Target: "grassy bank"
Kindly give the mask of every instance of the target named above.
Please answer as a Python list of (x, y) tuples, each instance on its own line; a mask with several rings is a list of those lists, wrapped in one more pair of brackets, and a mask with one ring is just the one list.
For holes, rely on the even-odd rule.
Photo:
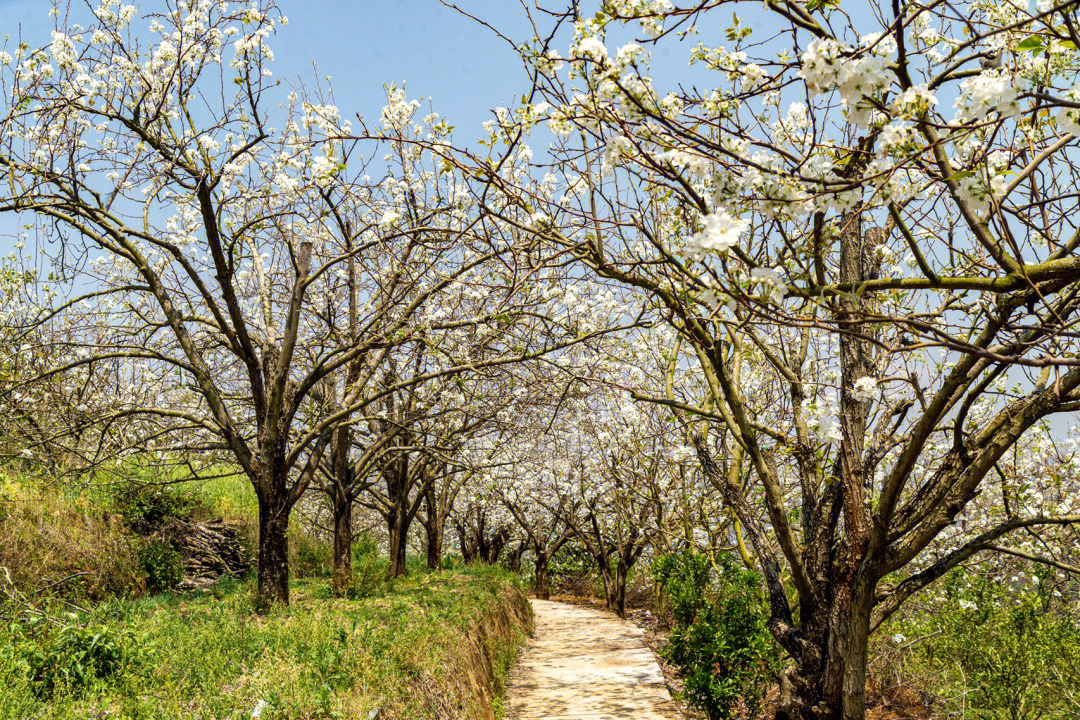
[[(166, 487), (149, 484), (119, 488), (98, 483), (91, 477), (80, 482), (61, 483), (0, 468), (0, 598), (9, 586), (30, 597), (57, 596), (80, 603), (100, 601), (121, 596), (137, 596), (156, 589), (151, 577), (162, 568), (146, 547), (157, 537), (146, 521), (148, 516), (156, 516), (158, 524), (171, 517), (195, 521), (221, 517), (240, 535), (250, 552), (257, 542), (257, 501), (250, 483), (236, 475)], [(289, 565), (294, 578), (330, 576), (329, 544), (311, 534), (297, 518), (289, 527)]]
[(38, 620), (28, 611), (6, 620), (0, 640), (0, 718), (262, 718), (266, 720), (310, 718), (491, 718), (507, 667), (523, 640), (532, 617), (514, 576), (494, 568), (470, 568), (436, 574), (417, 573), (362, 600), (329, 599), (325, 581), (298, 580), (293, 605), (263, 615), (255, 614), (250, 584), (235, 582), (198, 596), (166, 595), (108, 602), (67, 614), (50, 607), (49, 620)]

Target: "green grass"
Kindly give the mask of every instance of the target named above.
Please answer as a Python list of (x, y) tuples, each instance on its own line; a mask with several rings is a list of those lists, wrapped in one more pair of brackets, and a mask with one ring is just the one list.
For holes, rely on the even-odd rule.
[(232, 522), (249, 522), (255, 525), (258, 512), (258, 502), (253, 487), (246, 477), (240, 474), (214, 478), (192, 484), (191, 491), (208, 509)]
[[(378, 718), (464, 717), (443, 712), (456, 701), (454, 687), (460, 685), (464, 648), (475, 647), (479, 621), (516, 594), (517, 576), (492, 568), (470, 568), (435, 574), (417, 572), (363, 600), (331, 600), (325, 581), (303, 580), (294, 583), (292, 606), (256, 614), (249, 582), (231, 582), (200, 596), (165, 595), (109, 602), (68, 616), (51, 609), (56, 626), (44, 632), (59, 635), (59, 625), (78, 626), (84, 643), (99, 635), (101, 646), (120, 647), (120, 658), (102, 678), (84, 670), (85, 680), (72, 680), (53, 669), (54, 687), (31, 679), (18, 638), (27, 635), (25, 627), (14, 633), (7, 619), (0, 643), (0, 718), (250, 718), (255, 713), (265, 720), (292, 718), (366, 718), (378, 708)], [(515, 623), (504, 638), (481, 638), (494, 662), (496, 691), (525, 635), (522, 622)], [(70, 662), (92, 665), (92, 659), (61, 644), (49, 645), (47, 636), (43, 644), (55, 664)]]

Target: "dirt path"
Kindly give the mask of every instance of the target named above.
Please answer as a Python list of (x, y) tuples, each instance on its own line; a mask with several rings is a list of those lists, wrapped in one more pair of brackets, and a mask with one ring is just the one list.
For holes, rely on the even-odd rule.
[(508, 690), (509, 705), (508, 720), (678, 720), (682, 718), (668, 693), (660, 667), (642, 639), (642, 631), (634, 625), (602, 612), (562, 603), (534, 600), (536, 632), (514, 670)]

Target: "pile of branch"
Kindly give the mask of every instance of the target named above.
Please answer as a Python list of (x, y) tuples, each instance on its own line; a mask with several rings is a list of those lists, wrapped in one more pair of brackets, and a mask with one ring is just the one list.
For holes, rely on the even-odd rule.
[(194, 521), (186, 521), (173, 518), (164, 529), (165, 534), (174, 546), (183, 556), (184, 576), (177, 588), (181, 590), (193, 590), (204, 589), (212, 585), (224, 575), (239, 575), (246, 571), (250, 565), (244, 545), (237, 530), (221, 519)]

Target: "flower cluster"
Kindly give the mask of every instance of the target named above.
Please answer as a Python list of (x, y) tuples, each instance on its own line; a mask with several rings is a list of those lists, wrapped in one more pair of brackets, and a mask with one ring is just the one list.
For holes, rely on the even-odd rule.
[(858, 402), (869, 402), (877, 397), (878, 393), (878, 383), (877, 379), (867, 376), (863, 376), (856, 380), (852, 389), (851, 397)]
[(1019, 91), (1016, 80), (1007, 72), (1000, 70), (989, 70), (960, 83), (960, 93), (954, 104), (957, 110), (957, 119), (963, 122), (976, 121), (984, 121), (994, 114), (1001, 118), (1011, 117), (1019, 111)]
[[(806, 83), (807, 89), (814, 94), (820, 94), (837, 88), (847, 109), (848, 120), (861, 127), (867, 127), (874, 109), (873, 100), (884, 94), (892, 83), (892, 75), (888, 66), (888, 59), (879, 52), (865, 52), (862, 57), (854, 57), (851, 51), (832, 39), (818, 39), (811, 42), (801, 59), (802, 63), (799, 75)], [(879, 43), (872, 48), (878, 50), (886, 47)]]
[(687, 248), (692, 257), (702, 258), (711, 252), (725, 252), (737, 244), (740, 236), (748, 228), (748, 223), (744, 220), (731, 214), (725, 208), (719, 208), (702, 219), (702, 230), (690, 236), (687, 240)]

